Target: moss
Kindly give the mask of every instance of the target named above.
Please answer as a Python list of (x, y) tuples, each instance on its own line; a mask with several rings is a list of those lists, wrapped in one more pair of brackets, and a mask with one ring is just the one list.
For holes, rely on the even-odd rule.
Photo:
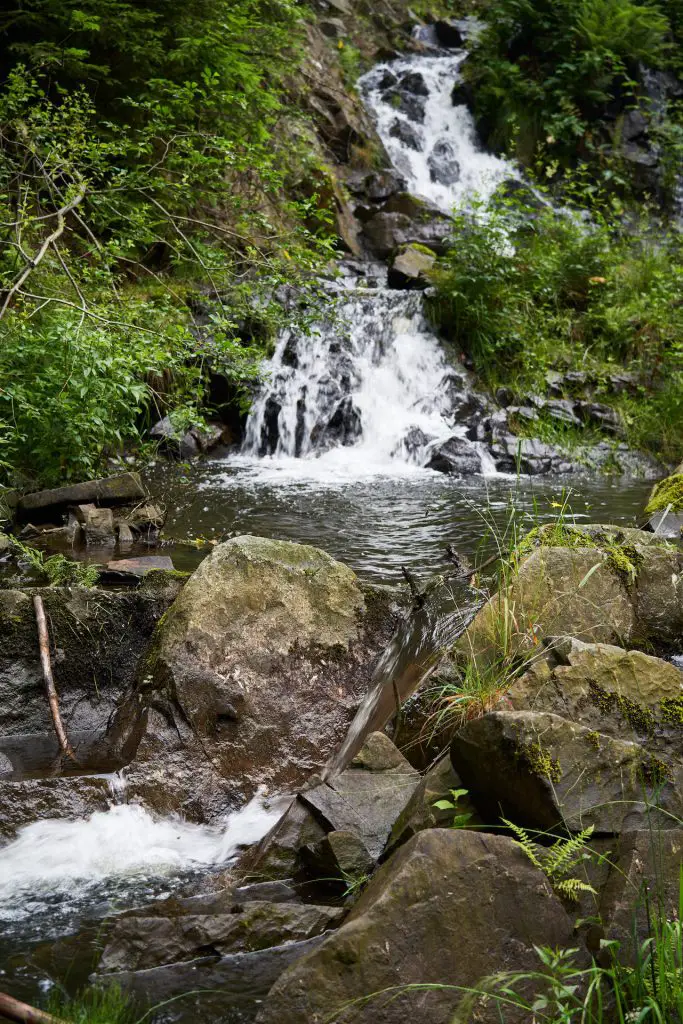
[(552, 547), (589, 548), (598, 546), (595, 540), (587, 534), (579, 529), (568, 525), (561, 521), (533, 528), (521, 541), (516, 548), (517, 557), (522, 558), (536, 547)]
[(412, 250), (437, 259), (437, 254), (431, 248), (421, 243), (414, 242), (402, 247), (401, 252)]
[(683, 727), (683, 697), (675, 697), (663, 699), (659, 706), (661, 720), (665, 723), (679, 728)]
[(619, 712), (623, 718), (636, 733), (651, 735), (655, 728), (655, 716), (650, 709), (620, 694), (603, 689), (591, 681), (589, 685), (590, 698), (593, 703), (603, 714), (607, 715), (615, 711)]
[(646, 515), (651, 515), (659, 511), (663, 511), (670, 507), (670, 512), (683, 512), (683, 473), (675, 473), (654, 486), (645, 510)]
[(553, 782), (559, 782), (562, 776), (561, 767), (557, 759), (553, 759), (549, 751), (539, 743), (529, 743), (519, 750), (519, 754), (531, 772), (546, 778)]
[(586, 736), (586, 740), (597, 752), (600, 748), (600, 733), (597, 731), (591, 731)]
[(669, 782), (673, 780), (673, 773), (671, 768), (668, 764), (652, 754), (646, 754), (640, 764), (640, 773), (645, 784), (650, 788), (657, 789)]
[(642, 556), (633, 545), (627, 544), (622, 541), (617, 540), (606, 545), (607, 563), (620, 578), (628, 585), (634, 584), (643, 561)]

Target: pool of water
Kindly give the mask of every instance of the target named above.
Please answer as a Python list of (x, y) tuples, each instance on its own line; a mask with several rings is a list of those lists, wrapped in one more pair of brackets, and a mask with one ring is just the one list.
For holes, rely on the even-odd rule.
[[(191, 537), (218, 540), (247, 533), (316, 545), (348, 564), (365, 580), (383, 584), (402, 581), (402, 566), (423, 579), (447, 566), (447, 544), (469, 557), (489, 554), (501, 538), (511, 539), (513, 528), (521, 533), (562, 513), (577, 522), (608, 522), (634, 526), (640, 521), (651, 482), (621, 478), (578, 477), (546, 478), (473, 477), (458, 479), (412, 467), (403, 467), (400, 476), (376, 475), (354, 480), (332, 473), (306, 476), (304, 460), (264, 460), (257, 464), (244, 464), (239, 460), (219, 459), (180, 469), (172, 465), (160, 465), (149, 475), (148, 486), (167, 505), (166, 538), (184, 541)], [(178, 569), (193, 569), (208, 549), (178, 544), (168, 548)]]

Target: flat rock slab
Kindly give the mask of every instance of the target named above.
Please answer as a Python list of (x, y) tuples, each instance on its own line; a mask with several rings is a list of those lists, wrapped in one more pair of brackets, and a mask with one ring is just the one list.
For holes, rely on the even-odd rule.
[[(261, 1024), (348, 1024), (449, 1024), (462, 996), (456, 986), (475, 986), (486, 976), (499, 971), (539, 969), (534, 946), (562, 947), (572, 942), (572, 923), (544, 876), (509, 838), (459, 830), (431, 829), (412, 838), (378, 870), (343, 925), (312, 952), (288, 969), (274, 985), (257, 1020)], [(501, 1021), (494, 1001), (477, 1008), (476, 1020), (484, 1024)], [(506, 1023), (528, 1022), (528, 1015), (507, 1014)], [(442, 988), (410, 989), (411, 985), (434, 985)]]
[(172, 559), (168, 556), (142, 556), (138, 558), (114, 560), (107, 563), (107, 570), (113, 572), (133, 574), (140, 577), (151, 570), (174, 570), (174, 565)]
[(97, 503), (107, 505), (113, 505), (146, 498), (146, 492), (138, 473), (128, 472), (113, 476), (52, 489), (35, 492), (22, 497), (18, 504), (18, 510), (24, 519), (27, 514), (37, 512), (46, 513), (50, 510), (56, 510), (71, 505), (80, 505), (90, 503)]
[(166, 965), (154, 969), (94, 976), (99, 984), (115, 984), (145, 1005), (161, 1003), (175, 998), (173, 1005), (173, 1024), (197, 1024), (201, 1022), (227, 1024), (241, 1024), (253, 1020), (260, 1004), (279, 975), (296, 960), (313, 950), (324, 940), (321, 936), (301, 942), (292, 942), (257, 952), (233, 954), (222, 958), (204, 957), (185, 963)]

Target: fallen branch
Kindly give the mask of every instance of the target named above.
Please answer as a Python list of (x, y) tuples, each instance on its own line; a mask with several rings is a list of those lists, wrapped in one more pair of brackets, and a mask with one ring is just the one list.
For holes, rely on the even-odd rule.
[(59, 1018), (19, 1001), (4, 993), (0, 993), (0, 1016), (19, 1024), (68, 1024), (63, 1019)]
[(47, 694), (55, 731), (62, 753), (76, 762), (77, 759), (70, 744), (61, 717), (57, 693), (52, 672), (49, 645), (49, 638), (43, 602), (41, 595), (35, 595), (33, 599), (38, 629), (41, 661)]

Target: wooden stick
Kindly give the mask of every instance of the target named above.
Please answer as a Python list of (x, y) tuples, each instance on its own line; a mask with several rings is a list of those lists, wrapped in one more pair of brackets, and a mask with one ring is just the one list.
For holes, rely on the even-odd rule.
[(55, 731), (63, 754), (75, 761), (78, 761), (69, 742), (61, 717), (57, 693), (52, 672), (49, 645), (49, 638), (43, 602), (41, 595), (35, 595), (33, 599), (38, 629), (41, 661), (47, 694)]
[(17, 1000), (6, 994), (0, 992), (0, 1016), (19, 1024), (68, 1024), (65, 1021)]

